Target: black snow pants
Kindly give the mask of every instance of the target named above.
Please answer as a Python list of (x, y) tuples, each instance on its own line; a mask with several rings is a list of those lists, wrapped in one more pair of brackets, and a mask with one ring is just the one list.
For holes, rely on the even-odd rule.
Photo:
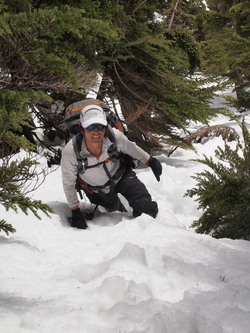
[[(135, 217), (140, 216), (143, 212), (155, 218), (158, 212), (158, 206), (156, 202), (152, 200), (151, 196), (148, 191), (146, 187), (137, 177), (135, 172), (128, 168), (119, 181), (115, 186), (115, 194), (120, 193), (126, 199), (133, 210), (133, 216)], [(97, 192), (92, 192), (92, 193), (85, 191), (86, 196), (87, 196), (91, 203), (103, 206), (105, 208), (109, 211), (119, 210), (124, 211), (120, 209), (118, 204), (118, 208), (114, 201), (115, 199), (110, 198), (110, 202), (108, 204)]]

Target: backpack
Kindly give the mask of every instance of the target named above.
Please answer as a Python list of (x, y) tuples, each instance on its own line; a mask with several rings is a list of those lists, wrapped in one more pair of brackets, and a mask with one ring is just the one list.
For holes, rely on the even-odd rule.
[[(83, 108), (87, 106), (93, 105), (97, 105), (103, 108), (104, 113), (105, 112), (108, 124), (106, 134), (112, 143), (108, 150), (109, 157), (110, 159), (115, 158), (120, 158), (121, 153), (120, 155), (117, 151), (116, 139), (112, 129), (118, 122), (121, 124), (118, 118), (108, 107), (105, 103), (98, 99), (85, 99), (71, 104), (66, 108), (65, 113), (65, 123), (69, 131), (73, 141), (73, 145), (75, 153), (78, 163), (78, 174), (83, 173), (87, 167), (83, 166), (84, 161), (80, 155), (81, 145), (83, 138), (81, 131), (80, 115)], [(96, 166), (100, 164), (98, 163)]]
[(97, 105), (101, 107), (102, 107), (103, 111), (105, 112), (108, 124), (109, 124), (113, 127), (115, 127), (123, 132), (124, 132), (123, 127), (120, 121), (114, 112), (113, 113), (105, 103), (98, 99), (85, 99), (71, 104), (66, 108), (65, 113), (65, 122), (66, 126), (69, 131), (71, 136), (80, 132), (81, 128), (80, 119), (81, 110), (85, 107), (91, 105)]
[[(76, 135), (80, 133), (82, 128), (81, 126), (80, 119), (81, 110), (85, 107), (91, 105), (96, 105), (101, 106), (106, 115), (107, 121), (110, 126), (118, 129), (125, 134), (123, 126), (117, 115), (109, 109), (109, 108), (105, 103), (98, 99), (85, 99), (77, 102), (72, 103), (65, 109), (64, 122), (68, 131), (69, 135), (66, 141), (72, 138)], [(47, 159), (48, 166), (50, 167), (55, 164), (60, 164), (61, 154), (61, 149), (54, 152), (55, 156), (48, 156)], [(113, 135), (111, 130), (107, 133), (109, 133), (109, 138), (113, 144), (113, 154), (117, 153), (116, 152), (116, 146), (114, 133)], [(78, 136), (78, 142), (79, 138), (82, 136)]]
[[(123, 163), (124, 163), (128, 166), (135, 167), (135, 165), (132, 160), (134, 160), (129, 155), (118, 153), (117, 149), (116, 138), (113, 132), (112, 127), (114, 127), (120, 130), (124, 133), (122, 125), (115, 113), (111, 111), (105, 103), (98, 99), (85, 99), (80, 101), (72, 103), (66, 108), (65, 113), (65, 123), (69, 131), (72, 138), (75, 154), (77, 158), (78, 164), (78, 174), (83, 173), (87, 167), (83, 166), (84, 161), (80, 156), (81, 145), (83, 138), (81, 131), (80, 115), (83, 108), (90, 105), (97, 105), (101, 107), (106, 114), (108, 124), (107, 128), (106, 135), (112, 143), (108, 150), (109, 158), (110, 159), (114, 158), (123, 159)], [(100, 164), (98, 163), (96, 166)]]

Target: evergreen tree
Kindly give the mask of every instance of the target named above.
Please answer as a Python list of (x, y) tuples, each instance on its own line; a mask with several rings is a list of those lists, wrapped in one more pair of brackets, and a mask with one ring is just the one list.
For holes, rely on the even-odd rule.
[[(42, 175), (43, 171), (39, 172), (36, 168), (38, 163), (33, 157), (19, 158), (12, 158), (11, 160), (9, 156), (2, 159), (2, 163), (0, 167), (0, 187), (1, 191), (0, 198), (0, 202), (7, 210), (11, 209), (18, 213), (18, 208), (22, 210), (27, 215), (30, 210), (39, 220), (40, 218), (38, 211), (41, 211), (47, 215), (54, 212), (52, 208), (38, 200), (34, 200), (29, 197), (28, 193), (35, 190), (41, 184), (39, 179)], [(0, 231), (2, 230), (8, 234), (10, 232), (15, 232), (14, 228), (4, 220), (0, 220)], [(34, 181), (36, 186), (30, 187)]]
[(30, 10), (14, 13), (10, 11), (3, 11), (1, 18), (0, 29), (1, 33), (0, 38), (2, 47), (0, 52), (1, 78), (1, 84), (4, 89), (23, 90), (34, 89), (46, 92), (56, 91), (57, 92), (64, 92), (69, 90), (76, 91), (83, 93), (95, 83), (96, 77), (96, 73), (90, 63), (95, 63), (97, 45), (102, 48), (106, 44), (113, 43), (117, 38), (117, 34), (114, 28), (107, 22), (97, 19), (93, 20), (85, 17), (83, 9), (76, 8), (68, 6), (54, 7), (47, 7), (35, 9), (31, 6), (32, 2), (30, 2)]
[[(46, 214), (54, 212), (49, 206), (37, 200), (32, 200), (28, 195), (28, 186), (31, 181), (38, 185), (39, 183), (38, 178), (40, 175), (36, 168), (37, 161), (30, 157), (19, 159), (12, 156), (21, 149), (28, 151), (34, 150), (34, 145), (31, 144), (29, 140), (22, 135), (24, 126), (30, 126), (31, 115), (29, 111), (29, 105), (36, 103), (41, 99), (41, 93), (32, 91), (28, 92), (6, 90), (2, 89), (0, 92), (0, 156), (1, 160), (0, 171), (0, 202), (7, 210), (12, 209), (17, 212), (19, 207), (26, 215), (30, 209), (39, 219), (38, 211), (40, 210)], [(8, 234), (16, 230), (4, 220), (0, 220), (0, 229)], [(33, 186), (32, 190), (36, 190)]]
[[(173, 0), (167, 3), (163, 0), (153, 1), (123, 0), (109, 1), (62, 1), (58, 0), (48, 1), (37, 1), (27, 0), (21, 4), (12, 0), (4, 1), (6, 9), (2, 9), (1, 40), (3, 47), (0, 53), (0, 64), (3, 69), (1, 81), (4, 87), (10, 89), (34, 89), (46, 92), (54, 99), (60, 97), (67, 104), (77, 98), (84, 98), (88, 88), (92, 86), (97, 73), (101, 73), (103, 77), (98, 97), (103, 98), (109, 97), (114, 102), (118, 99), (126, 122), (130, 131), (130, 137), (145, 148), (159, 147), (164, 143), (165, 137), (180, 144), (184, 142), (177, 133), (180, 129), (185, 132), (189, 120), (206, 122), (218, 111), (209, 107), (209, 102), (215, 88), (204, 88), (204, 82), (191, 78), (195, 70), (199, 68), (199, 49), (193, 35), (197, 29), (195, 23), (196, 14), (204, 9), (201, 1), (178, 1), (178, 7), (175, 15), (171, 15)], [(48, 119), (42, 113), (44, 106), (49, 111), (50, 105), (37, 105), (41, 120), (47, 126)], [(169, 29), (165, 17), (170, 20), (174, 22)], [(162, 20), (156, 20), (156, 13), (161, 15)]]
[(244, 112), (250, 109), (250, 95), (249, 91), (250, 69), (249, 63), (250, 55), (250, 44), (249, 33), (250, 23), (249, 16), (250, 12), (249, 5), (249, 0), (206, 0), (210, 10), (207, 13), (205, 28), (205, 39), (202, 45), (204, 65), (203, 70), (205, 73), (214, 75), (215, 79), (217, 77), (227, 78), (228, 82), (234, 84), (237, 100), (228, 99), (240, 112)]
[[(118, 40), (118, 34), (115, 28), (108, 20), (104, 21), (100, 15), (96, 19), (85, 16), (85, 10), (82, 6), (74, 7), (82, 1), (54, 1), (49, 1), (47, 5), (45, 1), (26, 1), (21, 3), (13, 0), (3, 1), (5, 5), (1, 8), (0, 33), (1, 48), (0, 53), (0, 80), (2, 89), (29, 91), (34, 90), (43, 92), (55, 100), (61, 99), (67, 104), (75, 96), (85, 97), (87, 91), (96, 84), (97, 73), (101, 71), (100, 63), (96, 60), (99, 50), (105, 50), (109, 44), (113, 45)], [(45, 108), (49, 113), (53, 100), (49, 103), (35, 105), (34, 111), (39, 110), (39, 118), (45, 129), (52, 126), (58, 131), (58, 119), (51, 125), (43, 111)]]
[(0, 89), (0, 159), (8, 155), (19, 151), (21, 147), (23, 150), (32, 151), (35, 147), (23, 134), (23, 128), (30, 127), (32, 117), (29, 111), (30, 106), (36, 103), (45, 98), (50, 99), (39, 92), (31, 91), (27, 92), (4, 89)]
[[(163, 9), (171, 5), (173, 1), (169, 4), (164, 1), (134, 1), (115, 1), (121, 5), (117, 9), (117, 14), (111, 17), (114, 24), (122, 29), (123, 33), (117, 45), (110, 50), (109, 57), (105, 57), (103, 78), (98, 97), (104, 98), (108, 96), (113, 100), (117, 99), (120, 103), (124, 117), (130, 131), (130, 138), (138, 143), (146, 149), (158, 147), (167, 142), (174, 140), (175, 144), (183, 144), (183, 140), (175, 133), (179, 130), (185, 131), (190, 120), (206, 122), (218, 111), (209, 107), (209, 101), (213, 93), (213, 88), (204, 88), (203, 82), (197, 78), (192, 80), (192, 75), (199, 65), (199, 47), (192, 34), (192, 26), (189, 22), (191, 15), (179, 16), (179, 20), (182, 24), (174, 24), (170, 30), (162, 14), (162, 20), (156, 21), (155, 13), (164, 13)], [(187, 16), (189, 21), (182, 21)], [(193, 8), (196, 3), (192, 1)], [(182, 6), (185, 1), (181, 1)], [(200, 1), (197, 6), (199, 9)], [(187, 7), (187, 11), (191, 8)]]
[(238, 138), (238, 143), (235, 151), (227, 143), (224, 150), (218, 147), (215, 153), (220, 162), (216, 162), (211, 158), (204, 156), (204, 159), (198, 159), (197, 161), (202, 163), (211, 168), (211, 171), (206, 170), (192, 177), (197, 181), (196, 187), (187, 191), (186, 195), (190, 197), (196, 197), (196, 200), (199, 204), (199, 208), (203, 209), (203, 215), (196, 221), (192, 225), (198, 233), (203, 233), (210, 234), (217, 239), (223, 237), (235, 239), (250, 239), (250, 208), (249, 204), (250, 200), (250, 134), (243, 120), (241, 125), (243, 136), (243, 143)]

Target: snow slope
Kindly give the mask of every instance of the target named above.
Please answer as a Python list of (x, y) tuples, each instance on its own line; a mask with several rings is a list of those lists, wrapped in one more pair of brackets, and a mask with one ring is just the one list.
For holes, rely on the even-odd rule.
[[(197, 154), (179, 149), (169, 158), (160, 155), (163, 166), (163, 175), (159, 184), (149, 168), (137, 169), (137, 175), (145, 183), (154, 199), (158, 202), (160, 210), (156, 219), (143, 215), (135, 219), (131, 218), (131, 210), (127, 213), (109, 213), (98, 211), (88, 230), (80, 230), (69, 227), (66, 217), (70, 215), (61, 184), (60, 168), (53, 171), (35, 194), (35, 198), (50, 204), (57, 212), (50, 219), (44, 215), (40, 222), (31, 214), (26, 216), (22, 213), (7, 212), (0, 205), (0, 216), (5, 219), (17, 229), (16, 233), (8, 236), (0, 233), (0, 333), (116, 333), (120, 332), (175, 333), (248, 333), (250, 329), (250, 241), (223, 239), (217, 240), (207, 235), (196, 234), (190, 227), (191, 223), (201, 215), (194, 200), (183, 196), (187, 189), (191, 188), (196, 184), (190, 176), (202, 170), (205, 166), (189, 160), (204, 153), (213, 156), (214, 147), (223, 144), (221, 138), (216, 138), (203, 145), (197, 144)], [(82, 209), (90, 209), (90, 203), (82, 202)], [(213, 123), (229, 122), (225, 119), (218, 118)], [(231, 121), (231, 125), (238, 129), (237, 124)]]

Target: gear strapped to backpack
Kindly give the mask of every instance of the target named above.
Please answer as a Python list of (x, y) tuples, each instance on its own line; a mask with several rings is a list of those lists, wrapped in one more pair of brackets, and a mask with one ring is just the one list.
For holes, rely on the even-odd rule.
[(86, 99), (71, 104), (66, 108), (65, 113), (65, 123), (71, 135), (71, 136), (80, 132), (81, 128), (80, 119), (80, 115), (83, 108), (89, 106), (96, 106), (94, 105), (100, 106), (103, 110), (105, 112), (108, 124), (118, 129), (122, 132), (124, 132), (123, 127), (121, 122), (115, 113), (111, 111), (107, 105), (103, 102), (101, 100), (95, 99)]

